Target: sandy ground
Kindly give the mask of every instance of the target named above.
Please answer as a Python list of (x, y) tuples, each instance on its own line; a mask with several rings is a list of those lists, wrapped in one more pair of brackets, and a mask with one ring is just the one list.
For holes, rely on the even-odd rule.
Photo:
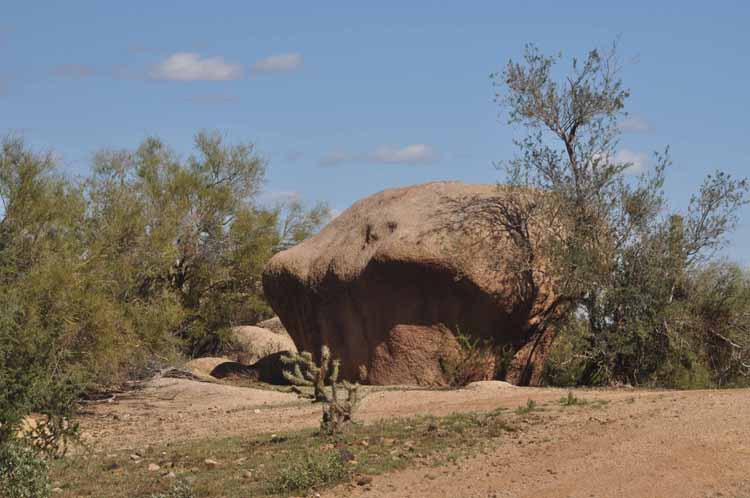
[[(750, 390), (700, 391), (649, 391), (621, 389), (576, 391), (578, 397), (611, 401), (603, 410), (569, 408), (543, 412), (544, 422), (531, 425), (486, 455), (477, 456), (446, 467), (417, 467), (374, 478), (368, 489), (347, 485), (322, 493), (322, 497), (482, 497), (547, 498), (570, 497), (713, 497), (750, 498)], [(294, 394), (177, 379), (163, 378), (150, 382), (145, 388), (119, 397), (113, 402), (88, 405), (80, 422), (86, 440), (95, 451), (142, 447), (145, 441), (151, 443), (290, 430), (319, 425), (320, 407), (298, 399)], [(426, 414), (443, 415), (459, 411), (486, 411), (501, 407), (514, 408), (525, 404), (529, 398), (539, 403), (558, 400), (565, 392), (557, 389), (521, 388), (489, 382), (456, 391), (392, 390), (371, 392), (363, 401), (356, 417), (367, 424), (386, 417)]]

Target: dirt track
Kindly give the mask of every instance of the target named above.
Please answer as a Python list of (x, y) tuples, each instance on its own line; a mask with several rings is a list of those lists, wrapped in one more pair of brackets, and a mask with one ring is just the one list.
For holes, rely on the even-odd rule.
[[(517, 439), (510, 438), (488, 454), (461, 461), (457, 466), (415, 468), (376, 477), (369, 491), (347, 485), (321, 494), (325, 497), (365, 496), (370, 497), (533, 497), (715, 497), (750, 498), (750, 390), (673, 392), (667, 391), (605, 390), (575, 392), (578, 397), (611, 401), (605, 409), (552, 406), (542, 414), (543, 423), (526, 426)], [(151, 443), (217, 436), (282, 431), (317, 426), (320, 408), (300, 401), (290, 394), (172, 379), (162, 379), (115, 402), (92, 405), (81, 421), (82, 429), (96, 452), (117, 448), (136, 448)], [(532, 399), (539, 403), (556, 401), (566, 392), (552, 389), (517, 388), (497, 383), (487, 383), (460, 391), (389, 390), (371, 393), (362, 404), (357, 417), (366, 423), (385, 417), (424, 414), (443, 415), (458, 411), (483, 411), (501, 407), (515, 408)]]

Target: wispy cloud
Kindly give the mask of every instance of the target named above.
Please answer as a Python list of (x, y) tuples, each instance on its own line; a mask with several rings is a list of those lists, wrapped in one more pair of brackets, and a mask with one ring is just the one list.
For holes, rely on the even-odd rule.
[(320, 161), (320, 164), (324, 166), (333, 166), (345, 163), (356, 162), (361, 162), (381, 164), (405, 164), (412, 165), (432, 163), (438, 159), (438, 154), (432, 146), (425, 144), (412, 144), (400, 147), (385, 145), (376, 148), (373, 152), (362, 154), (357, 154), (341, 151), (336, 151), (329, 154)]
[(613, 158), (614, 162), (622, 164), (627, 163), (631, 165), (625, 170), (625, 174), (636, 175), (641, 173), (648, 167), (649, 161), (648, 157), (645, 153), (636, 152), (626, 148), (624, 148), (617, 151), (617, 152)]
[(334, 166), (345, 163), (350, 162), (357, 160), (357, 156), (353, 154), (342, 151), (335, 151), (328, 154), (320, 160), (320, 164), (323, 166)]
[(215, 106), (234, 104), (239, 102), (239, 97), (233, 95), (213, 94), (206, 94), (204, 95), (198, 95), (187, 98), (188, 102), (198, 105)]
[(634, 116), (630, 115), (632, 116), (628, 116), (619, 123), (619, 127), (620, 131), (627, 133), (647, 133), (651, 131), (651, 124), (642, 117), (638, 116)]
[(302, 55), (298, 53), (286, 53), (284, 54), (273, 55), (260, 60), (254, 64), (252, 69), (254, 73), (265, 73), (288, 72), (296, 71), (302, 67), (303, 61)]
[(180, 52), (167, 57), (164, 61), (152, 67), (149, 75), (152, 79), (178, 81), (220, 81), (235, 80), (241, 78), (243, 70), (241, 65), (226, 62), (223, 57), (201, 57), (199, 53), (189, 52)]
[(389, 146), (382, 146), (377, 149), (373, 155), (373, 161), (381, 163), (394, 163), (413, 164), (428, 163), (432, 162), (436, 159), (437, 155), (431, 146), (424, 144), (412, 144), (401, 148)]
[(87, 65), (79, 64), (63, 64), (54, 68), (53, 73), (57, 77), (69, 79), (84, 79), (92, 76), (96, 73), (93, 68)]

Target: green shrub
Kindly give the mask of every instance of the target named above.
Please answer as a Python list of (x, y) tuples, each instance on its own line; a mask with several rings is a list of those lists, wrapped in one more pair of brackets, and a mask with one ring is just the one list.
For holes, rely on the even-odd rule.
[(562, 324), (545, 360), (543, 367), (542, 380), (544, 384), (561, 387), (570, 387), (578, 385), (580, 380), (587, 365), (587, 360), (584, 355), (590, 344), (589, 339), (589, 332), (587, 326), (583, 321), (574, 317), (566, 323)]
[(515, 410), (515, 413), (520, 415), (542, 410), (534, 400), (528, 399), (525, 406), (519, 407)]
[(31, 448), (19, 442), (12, 442), (0, 446), (0, 488), (3, 498), (48, 498), (51, 490), (48, 475), (48, 467), (46, 461), (38, 457), (38, 452)]
[(146, 498), (194, 498), (195, 496), (191, 485), (183, 480), (179, 480), (173, 485), (170, 490), (165, 493), (151, 494)]
[(278, 476), (269, 484), (269, 491), (273, 493), (300, 492), (304, 493), (315, 487), (333, 484), (344, 481), (349, 475), (349, 470), (344, 462), (337, 452), (333, 451), (304, 454), (297, 460), (283, 467)]
[(455, 336), (458, 346), (458, 351), (454, 354), (449, 354), (439, 358), (439, 366), (448, 385), (452, 387), (463, 387), (473, 382), (487, 380), (488, 372), (494, 373), (496, 369), (496, 355), (493, 345), (488, 341), (473, 337), (458, 330)]
[(580, 406), (588, 404), (588, 401), (584, 400), (585, 399), (577, 398), (570, 390), (567, 395), (560, 398), (560, 404), (563, 406)]

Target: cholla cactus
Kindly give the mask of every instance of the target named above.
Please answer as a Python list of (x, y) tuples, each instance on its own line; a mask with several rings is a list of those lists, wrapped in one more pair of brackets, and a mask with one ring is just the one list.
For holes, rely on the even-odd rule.
[[(287, 365), (294, 365), (293, 371), (284, 371), (284, 377), (292, 384), (298, 386), (308, 386), (314, 388), (314, 400), (324, 402), (321, 430), (328, 434), (336, 434), (341, 427), (352, 420), (352, 414), (359, 401), (358, 392), (359, 384), (343, 381), (342, 385), (347, 392), (347, 400), (339, 400), (337, 386), (340, 367), (340, 359), (331, 360), (331, 353), (329, 348), (324, 345), (321, 350), (321, 360), (318, 366), (309, 352), (291, 353), (287, 356), (282, 358), (282, 362)], [(325, 390), (325, 384), (331, 384), (330, 395)]]
[(335, 360), (333, 363), (333, 370), (329, 373), (329, 369), (331, 369), (331, 355), (330, 350), (327, 346), (323, 346), (321, 350), (321, 359), (319, 367), (315, 362), (311, 353), (304, 351), (300, 353), (289, 353), (289, 355), (281, 357), (282, 362), (287, 365), (293, 365), (293, 371), (283, 371), (284, 378), (294, 385), (299, 386), (306, 386), (314, 388), (314, 401), (327, 401), (327, 399), (324, 388), (327, 378), (333, 378), (333, 383), (335, 383), (338, 376), (338, 364)]

